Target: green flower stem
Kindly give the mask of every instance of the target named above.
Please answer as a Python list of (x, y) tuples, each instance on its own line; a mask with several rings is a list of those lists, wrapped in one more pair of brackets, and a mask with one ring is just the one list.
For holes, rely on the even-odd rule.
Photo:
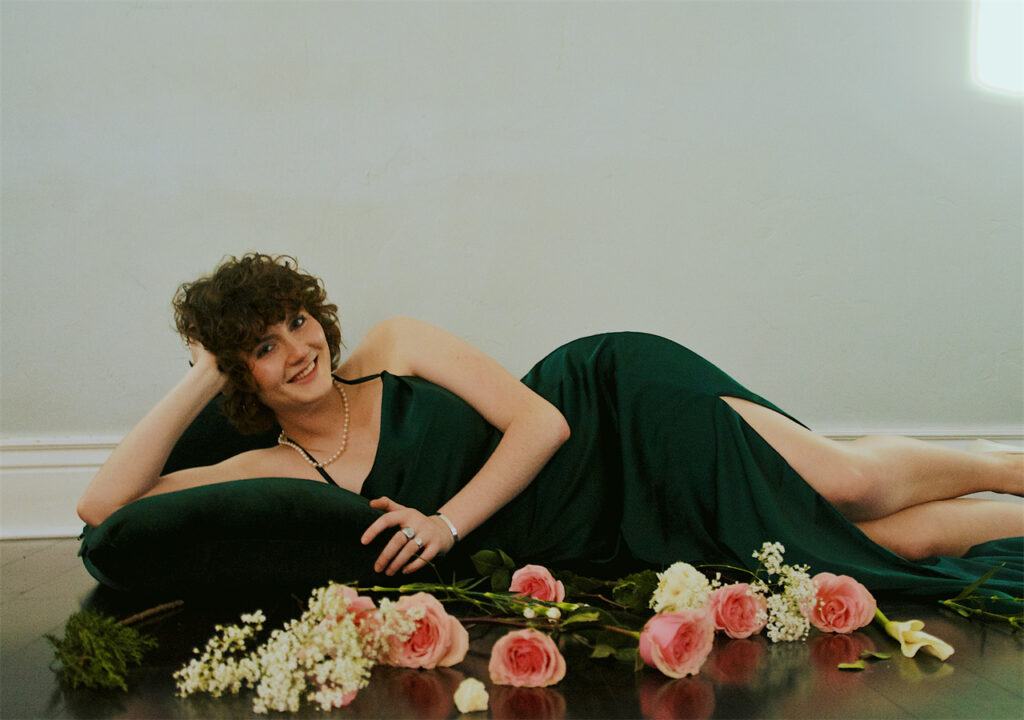
[[(948, 599), (939, 601), (944, 606), (964, 617), (971, 616), (998, 621), (1007, 622), (1016, 629), (1020, 629), (1024, 628), (1024, 614), (1013, 615), (996, 613), (965, 605), (955, 600)], [(1002, 599), (997, 597), (979, 598), (974, 596), (964, 599), (988, 599), (997, 600)], [(1018, 603), (1021, 600), (1015, 599)]]
[(622, 604), (602, 595), (593, 593), (579, 593), (578, 596), (584, 598), (589, 598), (601, 601), (622, 610), (627, 611), (631, 609), (629, 606)]
[(632, 631), (621, 627), (605, 625), (599, 625), (598, 628), (630, 637), (634, 639), (639, 640), (641, 633), (638, 631)]
[(719, 569), (736, 572), (744, 575), (748, 575), (753, 579), (758, 579), (759, 573), (745, 568), (722, 564), (701, 564), (696, 566), (699, 569)]
[[(493, 616), (479, 616), (481, 617), (463, 618), (459, 618), (460, 622), (465, 625), (482, 624), (494, 624), (525, 628), (538, 627), (538, 623), (533, 621), (519, 620), (508, 618), (501, 618)], [(553, 627), (555, 622), (548, 623)]]
[[(525, 628), (555, 630), (560, 629), (561, 623), (557, 621), (538, 622), (494, 617), (492, 615), (472, 618), (458, 618), (463, 625), (476, 624), (494, 624)], [(640, 632), (628, 630), (620, 627), (602, 624), (587, 624), (588, 628), (604, 630), (628, 636), (636, 640), (640, 638)]]
[(439, 599), (443, 600), (466, 602), (482, 609), (492, 608), (501, 612), (518, 615), (520, 610), (532, 605), (542, 605), (548, 607), (556, 607), (562, 610), (570, 610), (578, 608), (575, 604), (544, 601), (517, 595), (469, 590), (454, 586), (428, 583), (411, 583), (396, 587), (374, 586), (364, 589), (369, 592), (398, 593), (414, 593), (418, 592), (443, 593), (447, 596)]

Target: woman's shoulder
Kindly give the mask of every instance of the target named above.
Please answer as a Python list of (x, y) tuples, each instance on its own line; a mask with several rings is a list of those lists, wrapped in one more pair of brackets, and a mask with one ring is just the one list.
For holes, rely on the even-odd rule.
[(403, 375), (410, 374), (412, 349), (431, 342), (431, 339), (441, 335), (443, 331), (427, 323), (408, 317), (397, 316), (382, 320), (373, 326), (337, 370), (337, 374), (346, 379), (370, 376), (386, 371), (394, 375)]

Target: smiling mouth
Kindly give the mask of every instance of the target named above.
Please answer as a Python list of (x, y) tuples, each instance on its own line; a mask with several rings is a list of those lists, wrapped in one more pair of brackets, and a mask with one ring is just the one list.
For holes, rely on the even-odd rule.
[(292, 378), (288, 381), (289, 383), (300, 382), (313, 373), (318, 365), (318, 357), (315, 356), (309, 363), (308, 365)]

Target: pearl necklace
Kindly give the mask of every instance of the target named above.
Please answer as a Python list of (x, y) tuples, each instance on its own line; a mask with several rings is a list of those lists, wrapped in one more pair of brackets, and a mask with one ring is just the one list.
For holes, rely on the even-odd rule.
[(296, 443), (288, 438), (282, 430), (278, 438), (278, 444), (290, 447), (297, 451), (313, 468), (322, 468), (327, 466), (334, 462), (346, 449), (348, 439), (350, 415), (347, 396), (344, 389), (340, 383), (335, 382), (334, 386), (339, 393), (343, 403), (344, 412), (343, 433), (343, 437), (341, 445), (337, 451), (329, 458), (322, 462), (317, 462), (306, 450)]

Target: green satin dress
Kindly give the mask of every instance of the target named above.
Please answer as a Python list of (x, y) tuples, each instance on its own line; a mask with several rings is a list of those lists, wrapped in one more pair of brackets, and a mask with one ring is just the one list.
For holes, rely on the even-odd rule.
[[(688, 349), (664, 338), (640, 333), (616, 333), (583, 338), (564, 345), (538, 363), (523, 381), (563, 411), (572, 434), (523, 493), (465, 539), (469, 549), (501, 548), (521, 564), (529, 562), (614, 574), (635, 566), (666, 566), (676, 561), (757, 567), (751, 554), (768, 540), (784, 544), (788, 563), (808, 564), (813, 571), (852, 575), (875, 592), (891, 591), (918, 596), (950, 596), (1000, 562), (1006, 565), (987, 587), (1020, 597), (1024, 575), (1024, 537), (983, 544), (963, 558), (942, 557), (911, 563), (869, 540), (802, 479), (721, 397), (743, 398), (782, 412)], [(369, 499), (383, 495), (430, 514), (472, 478), (497, 445), (501, 435), (459, 397), (422, 379), (384, 374), (380, 441), (374, 466), (361, 491)]]

